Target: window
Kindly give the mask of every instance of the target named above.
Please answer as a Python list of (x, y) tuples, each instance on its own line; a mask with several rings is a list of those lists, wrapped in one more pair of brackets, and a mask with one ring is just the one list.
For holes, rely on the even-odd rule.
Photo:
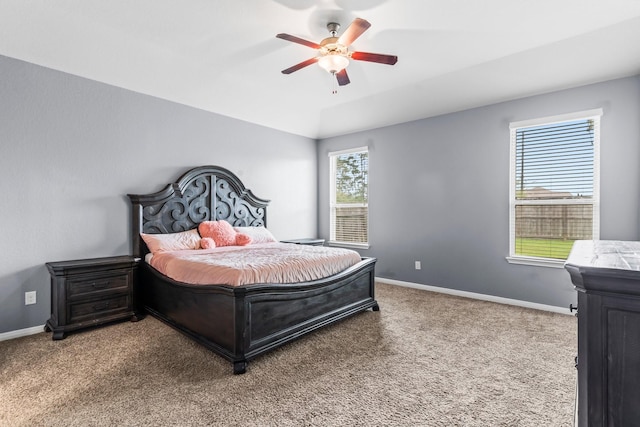
[(534, 120), (511, 123), (510, 128), (511, 149), (510, 186), (510, 254), (507, 260), (514, 263), (562, 267), (575, 240), (599, 239), (599, 156), (600, 122), (602, 111), (598, 109), (585, 112)]
[(330, 243), (347, 246), (368, 247), (368, 176), (369, 164), (367, 146), (355, 149), (329, 153), (330, 163)]

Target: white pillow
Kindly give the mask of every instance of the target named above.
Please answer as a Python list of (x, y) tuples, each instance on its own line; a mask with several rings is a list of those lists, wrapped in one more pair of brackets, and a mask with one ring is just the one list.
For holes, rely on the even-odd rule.
[(141, 236), (152, 253), (167, 251), (185, 250), (192, 249), (200, 249), (200, 236), (197, 229), (188, 230), (188, 231), (166, 234), (147, 234), (141, 233)]
[(251, 237), (251, 244), (276, 242), (278, 241), (269, 230), (262, 226), (253, 227), (252, 225), (247, 227), (233, 227), (236, 232), (245, 234)]

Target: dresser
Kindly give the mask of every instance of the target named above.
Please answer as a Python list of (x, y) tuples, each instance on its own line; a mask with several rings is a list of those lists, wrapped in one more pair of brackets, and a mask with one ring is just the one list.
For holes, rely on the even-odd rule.
[(618, 426), (640, 426), (640, 242), (612, 241), (576, 241), (565, 266), (578, 293), (578, 427)]
[(138, 261), (130, 256), (110, 257), (46, 263), (51, 277), (51, 316), (45, 326), (45, 331), (53, 333), (52, 340), (64, 339), (68, 332), (122, 320), (138, 321), (141, 317), (135, 295), (135, 287)]

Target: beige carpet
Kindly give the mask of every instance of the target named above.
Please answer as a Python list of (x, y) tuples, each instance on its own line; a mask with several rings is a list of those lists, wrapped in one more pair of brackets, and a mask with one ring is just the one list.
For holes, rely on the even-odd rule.
[(151, 317), (137, 323), (127, 322), (72, 335), (61, 341), (52, 341), (49, 333), (0, 342), (0, 426), (230, 425), (235, 426), (376, 426), (399, 425), (446, 426), (572, 426), (575, 385), (576, 321), (575, 317), (455, 297), (381, 284), (376, 287), (381, 312), (366, 312), (314, 333), (250, 362), (246, 375), (233, 376), (231, 364)]

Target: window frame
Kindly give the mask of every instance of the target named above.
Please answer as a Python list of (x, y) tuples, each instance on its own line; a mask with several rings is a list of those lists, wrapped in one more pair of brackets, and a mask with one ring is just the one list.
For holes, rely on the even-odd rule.
[[(328, 243), (331, 246), (336, 246), (360, 249), (366, 249), (370, 248), (369, 215), (368, 203), (369, 199), (369, 187), (370, 153), (368, 145), (360, 147), (328, 152), (329, 162), (329, 176), (330, 180), (329, 193), (329, 214), (330, 236)], [(367, 203), (355, 203), (345, 204), (336, 202), (336, 163), (338, 156), (349, 154), (361, 153), (366, 152), (368, 157), (367, 168)], [(366, 207), (367, 211), (366, 215), (367, 219), (367, 242), (345, 242), (336, 240), (336, 227), (334, 211), (336, 207)]]
[[(510, 132), (510, 162), (509, 185), (509, 255), (505, 258), (509, 263), (527, 265), (557, 268), (563, 268), (566, 260), (562, 259), (517, 255), (515, 251), (515, 236), (516, 206), (523, 205), (592, 205), (593, 212), (592, 227), (592, 239), (597, 241), (600, 237), (600, 147), (601, 118), (604, 111), (600, 108), (590, 110), (520, 121), (511, 122), (509, 126)], [(594, 119), (593, 188), (593, 194), (591, 199), (553, 199), (531, 200), (516, 200), (516, 138), (517, 130), (523, 128), (547, 125), (575, 120), (587, 120)]]

